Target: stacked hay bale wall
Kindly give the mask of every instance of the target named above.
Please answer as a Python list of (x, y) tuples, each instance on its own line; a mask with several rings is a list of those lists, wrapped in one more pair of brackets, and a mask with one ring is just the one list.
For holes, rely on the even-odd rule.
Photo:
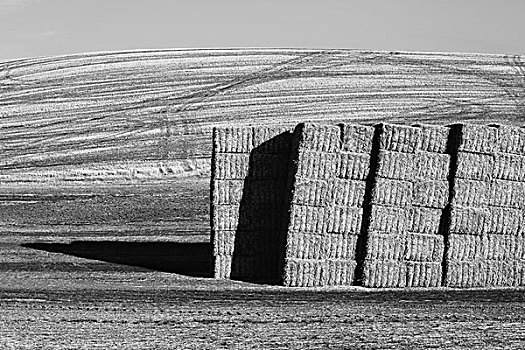
[(215, 264), (215, 277), (272, 282), (280, 281), (287, 286), (315, 286), (360, 284), (367, 287), (436, 287), (442, 285), (454, 287), (525, 286), (525, 128), (457, 125), (451, 128), (439, 126), (407, 126), (383, 124), (376, 126), (299, 124), (293, 134), (283, 128), (223, 128), (214, 130), (211, 219)]
[(313, 124), (301, 124), (295, 129), (293, 159), (295, 166), (291, 167), (290, 183), (291, 197), (290, 214), (285, 253), (283, 283), (287, 286), (306, 286), (349, 285), (353, 284), (356, 265), (356, 247), (361, 228), (366, 182), (369, 175), (373, 128), (359, 125), (321, 126)]
[(246, 127), (242, 128), (215, 128), (213, 134), (213, 150), (211, 192), (211, 221), (214, 261), (214, 277), (269, 281), (280, 278), (278, 262), (280, 246), (284, 237), (285, 199), (284, 193), (288, 174), (289, 155), (292, 135), (288, 129), (276, 127), (261, 127), (257, 128)]
[(430, 126), (413, 127), (383, 124), (378, 127), (379, 139), (379, 148), (376, 174), (371, 196), (371, 211), (367, 231), (367, 239), (365, 260), (363, 264), (363, 285), (369, 287), (433, 287), (441, 285), (442, 273), (442, 263), (445, 242), (444, 231), (440, 225), (449, 196), (449, 187), (448, 178), (450, 163), (447, 144), (450, 128)]
[(452, 207), (450, 220), (449, 245), (446, 258), (447, 272), (445, 285), (455, 287), (517, 286), (525, 284), (525, 245), (523, 224), (525, 203), (525, 134), (524, 129), (506, 126), (494, 127), (488, 126), (458, 125), (456, 175), (453, 181)]

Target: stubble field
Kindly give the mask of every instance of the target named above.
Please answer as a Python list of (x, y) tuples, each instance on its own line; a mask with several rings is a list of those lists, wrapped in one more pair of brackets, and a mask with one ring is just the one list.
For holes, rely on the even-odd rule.
[(421, 122), (439, 124), (458, 122), (523, 124), (525, 117), (525, 69), (523, 57), (507, 55), (441, 54), (376, 52), (345, 50), (174, 50), (87, 54), (0, 62), (0, 349), (42, 349), (273, 348), (291, 349), (320, 348), (419, 348), (522, 349), (525, 343), (525, 289), (475, 290), (433, 290), (295, 289), (210, 279), (211, 249), (209, 245), (209, 179), (212, 127), (222, 125), (293, 125), (301, 121), (374, 123), (384, 121), (405, 124)]

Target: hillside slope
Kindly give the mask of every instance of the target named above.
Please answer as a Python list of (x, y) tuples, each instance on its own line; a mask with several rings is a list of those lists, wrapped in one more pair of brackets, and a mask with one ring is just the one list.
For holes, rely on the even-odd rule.
[(209, 229), (208, 204), (211, 131), (213, 126), (230, 124), (251, 125), (292, 125), (300, 121), (338, 122), (343, 120), (370, 123), (385, 121), (400, 123), (420, 122), (442, 124), (463, 121), (479, 123), (500, 122), (521, 125), (525, 119), (525, 58), (521, 56), (495, 55), (379, 52), (343, 50), (234, 49), (230, 50), (175, 50), (98, 53), (0, 62), (0, 219), (1, 245), (17, 242), (88, 240), (165, 240), (180, 235), (206, 241)]

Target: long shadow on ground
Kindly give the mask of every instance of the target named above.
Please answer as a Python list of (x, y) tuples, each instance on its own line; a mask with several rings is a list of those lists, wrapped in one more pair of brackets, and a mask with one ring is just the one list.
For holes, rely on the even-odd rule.
[(71, 243), (32, 243), (22, 244), (23, 247), (56, 253), (60, 253), (88, 259), (93, 259), (113, 263), (146, 268), (151, 270), (181, 274), (194, 277), (212, 277), (212, 248), (210, 243), (189, 243), (167, 242), (125, 242), (103, 241), (75, 241)]

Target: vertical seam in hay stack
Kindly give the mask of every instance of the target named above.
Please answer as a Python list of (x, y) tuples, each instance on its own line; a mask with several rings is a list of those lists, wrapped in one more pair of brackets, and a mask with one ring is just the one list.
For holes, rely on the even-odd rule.
[[(459, 126), (457, 151), (458, 157), (458, 172), (454, 180), (454, 184), (449, 231), (449, 241), (446, 261), (448, 272), (444, 285), (453, 287), (490, 286), (516, 286), (525, 284), (525, 257), (522, 252), (524, 246), (522, 225), (523, 215), (523, 200), (515, 199), (524, 197), (525, 168), (521, 165), (525, 162), (525, 134), (523, 129), (509, 126), (480, 126), (467, 124)], [(481, 196), (475, 191), (486, 192)]]
[(356, 260), (356, 246), (361, 225), (365, 181), (369, 171), (370, 151), (373, 128), (364, 126), (344, 124), (338, 126), (307, 124), (299, 124), (294, 133), (294, 146), (289, 184), (292, 195), (290, 207), (283, 279), (284, 285), (295, 286), (349, 285), (354, 284)]
[(363, 205), (363, 212), (360, 231), (358, 238), (356, 249), (356, 270), (353, 285), (363, 285), (363, 275), (364, 263), (367, 252), (368, 230), (369, 232), (370, 222), (372, 211), (372, 191), (375, 186), (377, 174), (378, 163), (378, 159), (380, 148), (380, 133), (379, 126), (374, 126), (374, 130), (370, 155), (370, 167), (368, 175), (366, 179), (366, 184)]
[(447, 204), (444, 210), (444, 214), (440, 223), (440, 231), (443, 235), (444, 239), (444, 247), (442, 259), (442, 273), (441, 286), (445, 286), (447, 284), (448, 274), (448, 266), (447, 262), (450, 245), (449, 238), (450, 232), (451, 210), (451, 206), (454, 196), (454, 179), (456, 178), (458, 153), (460, 132), (460, 129), (458, 125), (451, 125), (447, 145), (447, 152), (450, 156), (448, 183), (448, 199)]
[(377, 165), (370, 192), (370, 211), (367, 215), (366, 246), (362, 251), (364, 255), (362, 285), (372, 287), (441, 286), (444, 240), (439, 228), (448, 199), (448, 173), (450, 157), (446, 152), (448, 128), (423, 125), (418, 127), (387, 124), (380, 124), (376, 130), (379, 146), (375, 156)]

